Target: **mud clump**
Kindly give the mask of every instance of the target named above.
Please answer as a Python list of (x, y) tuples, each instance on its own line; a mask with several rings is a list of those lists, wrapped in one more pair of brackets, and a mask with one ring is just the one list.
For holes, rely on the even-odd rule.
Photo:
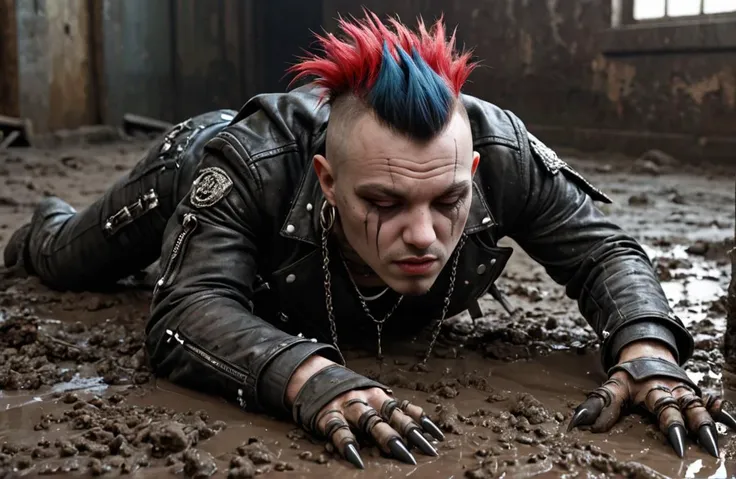
[(210, 455), (193, 447), (202, 440), (211, 437), (225, 427), (221, 421), (209, 422), (207, 413), (203, 411), (176, 412), (164, 407), (128, 405), (121, 394), (106, 398), (95, 396), (83, 401), (74, 392), (58, 396), (59, 403), (68, 407), (42, 416), (39, 424), (45, 424), (44, 429), (68, 427), (70, 434), (59, 438), (54, 442), (44, 441), (33, 447), (27, 444), (8, 442), (3, 444), (0, 462), (0, 478), (11, 468), (19, 470), (33, 466), (44, 475), (48, 475), (78, 470), (97, 476), (116, 470), (122, 473), (130, 473), (139, 468), (159, 464), (164, 461), (173, 468), (179, 467), (189, 477), (209, 477), (217, 471), (217, 466)]
[(542, 403), (529, 393), (519, 393), (515, 399), (515, 403), (510, 407), (510, 412), (516, 416), (522, 416), (526, 418), (531, 425), (536, 425), (541, 424), (550, 420), (551, 416)]

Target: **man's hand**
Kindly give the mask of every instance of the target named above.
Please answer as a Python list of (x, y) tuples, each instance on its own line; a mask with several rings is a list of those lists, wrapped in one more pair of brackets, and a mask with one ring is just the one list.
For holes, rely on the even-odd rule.
[(589, 394), (587, 399), (576, 409), (567, 431), (578, 426), (589, 426), (593, 432), (606, 432), (617, 422), (624, 408), (630, 405), (640, 407), (656, 417), (660, 430), (666, 435), (679, 457), (684, 457), (684, 442), (688, 430), (697, 437), (702, 447), (713, 456), (718, 457), (717, 432), (714, 419), (736, 431), (736, 419), (723, 408), (723, 400), (707, 394), (701, 396), (700, 390), (687, 376), (686, 372), (677, 366), (675, 359), (667, 347), (657, 341), (639, 341), (630, 344), (621, 351), (618, 365), (611, 369), (613, 373), (603, 385)]
[(316, 356), (304, 362), (294, 374), (287, 388), (287, 401), (293, 408), (295, 421), (308, 431), (316, 433), (331, 441), (343, 457), (359, 468), (364, 468), (357, 446), (358, 442), (352, 430), (357, 430), (372, 439), (385, 454), (390, 455), (415, 466), (416, 461), (406, 447), (405, 442), (416, 447), (427, 455), (438, 456), (437, 451), (423, 435), (425, 431), (440, 441), (445, 438), (440, 430), (428, 417), (421, 408), (406, 401), (399, 402), (392, 397), (390, 389), (324, 358)]

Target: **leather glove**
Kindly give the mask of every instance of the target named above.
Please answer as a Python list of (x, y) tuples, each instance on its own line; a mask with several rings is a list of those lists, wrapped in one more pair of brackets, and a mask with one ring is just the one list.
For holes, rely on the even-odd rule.
[(416, 461), (407, 448), (405, 442), (415, 446), (427, 455), (437, 456), (437, 451), (423, 435), (424, 430), (440, 441), (445, 437), (440, 430), (427, 416), (421, 408), (406, 401), (400, 403), (392, 397), (392, 391), (387, 387), (337, 364), (333, 364), (322, 369), (310, 377), (299, 390), (292, 407), (294, 421), (306, 430), (331, 442), (344, 458), (362, 470), (364, 465), (358, 451), (358, 442), (350, 428), (364, 433), (366, 437), (372, 439), (383, 452), (415, 466)]
[(644, 357), (619, 363), (608, 371), (609, 379), (600, 387), (589, 393), (586, 400), (577, 407), (568, 427), (568, 431), (575, 427), (588, 426), (594, 432), (605, 432), (615, 424), (624, 410), (631, 406), (641, 409), (644, 413), (653, 415), (660, 429), (666, 436), (679, 457), (684, 457), (685, 439), (688, 431), (697, 436), (700, 445), (711, 455), (718, 457), (718, 435), (714, 420), (720, 422), (736, 432), (736, 418), (724, 408), (724, 402), (721, 398), (707, 394), (703, 395), (698, 387), (677, 364), (662, 358)]

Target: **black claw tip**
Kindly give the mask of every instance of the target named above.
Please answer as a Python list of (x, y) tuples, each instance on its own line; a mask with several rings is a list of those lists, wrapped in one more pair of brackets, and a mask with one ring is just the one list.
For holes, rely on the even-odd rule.
[(345, 447), (343, 454), (346, 460), (353, 464), (356, 467), (360, 469), (364, 469), (365, 467), (361, 457), (357, 449), (354, 444), (348, 443)]
[(702, 447), (711, 455), (717, 458), (719, 457), (719, 454), (717, 442), (717, 432), (714, 432), (715, 426), (711, 424), (705, 424), (699, 428), (698, 435), (699, 441)]
[(427, 441), (421, 433), (419, 428), (413, 428), (407, 435), (407, 441), (412, 445), (418, 448), (423, 454), (431, 456), (438, 456), (437, 450), (433, 447), (429, 441)]
[(436, 439), (440, 441), (445, 441), (445, 436), (441, 430), (427, 417), (422, 417), (420, 423), (423, 428), (426, 431)]
[(725, 425), (733, 431), (736, 431), (736, 418), (731, 414), (722, 410), (712, 416), (717, 421)]
[(678, 457), (683, 458), (684, 456), (684, 444), (685, 430), (684, 426), (678, 423), (676, 423), (671, 425), (668, 429), (668, 438), (670, 443), (678, 456)]
[(415, 465), (417, 464), (416, 460), (403, 443), (397, 438), (392, 438), (388, 443), (388, 447), (391, 452), (393, 456), (404, 462), (408, 464)]

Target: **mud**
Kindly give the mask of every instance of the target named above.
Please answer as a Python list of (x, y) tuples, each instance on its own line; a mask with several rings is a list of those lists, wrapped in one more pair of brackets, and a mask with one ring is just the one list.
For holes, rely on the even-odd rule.
[[(396, 395), (422, 405), (447, 435), (437, 459), (414, 452), (419, 464), (411, 467), (383, 457), (377, 449), (363, 443), (361, 452), (368, 470), (357, 471), (335, 456), (334, 452), (290, 424), (246, 413), (219, 399), (181, 388), (150, 376), (141, 349), (150, 293), (124, 285), (106, 294), (52, 292), (32, 278), (14, 279), (0, 269), (0, 477), (70, 476), (199, 477), (269, 477), (284, 474), (295, 477), (610, 477), (728, 477), (736, 475), (736, 439), (720, 427), (721, 459), (713, 459), (690, 441), (683, 461), (678, 459), (649, 419), (633, 414), (626, 416), (609, 433), (565, 432), (573, 408), (605, 378), (599, 361), (596, 337), (577, 311), (577, 305), (518, 247), (499, 285), (517, 311), (509, 315), (490, 298), (483, 301), (484, 318), (472, 322), (468, 316), (453, 318), (427, 368), (413, 368), (422, 345), (390, 345), (384, 363), (352, 351), (349, 366), (393, 386)], [(735, 392), (723, 386), (721, 343), (725, 326), (725, 294), (731, 265), (725, 253), (733, 246), (733, 199), (732, 171), (702, 171), (653, 156), (636, 162), (608, 156), (582, 158), (566, 155), (581, 172), (612, 196), (616, 203), (601, 208), (644, 243), (674, 308), (695, 335), (697, 350), (686, 368), (705, 390), (720, 392), (733, 401)], [(43, 195), (56, 194), (80, 209), (137, 160), (147, 144), (138, 140), (107, 145), (79, 145), (52, 150), (14, 150), (0, 154), (0, 247), (30, 215), (34, 205)]]

